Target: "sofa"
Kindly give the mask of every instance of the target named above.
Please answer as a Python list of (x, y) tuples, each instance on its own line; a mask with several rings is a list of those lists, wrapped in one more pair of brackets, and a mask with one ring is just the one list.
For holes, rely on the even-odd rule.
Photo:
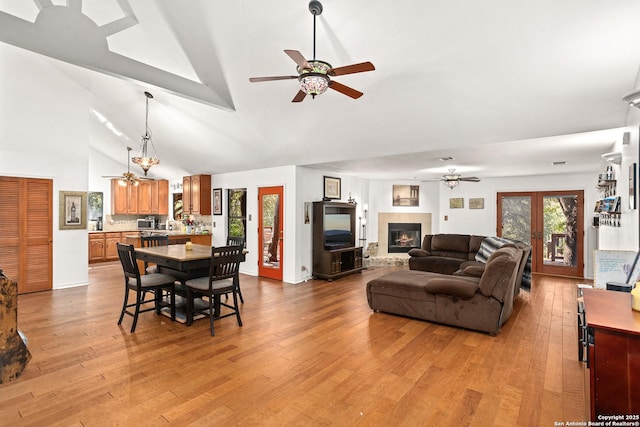
[(496, 250), (489, 256), (480, 277), (453, 275), (409, 269), (392, 272), (370, 281), (366, 284), (366, 291), (369, 307), (375, 311), (388, 313), (420, 319), (474, 330), (496, 335), (512, 313), (515, 287), (523, 254), (523, 250), (513, 245), (506, 245)]
[(521, 288), (529, 290), (531, 279), (531, 246), (523, 242), (497, 237), (490, 237), (462, 234), (438, 234), (434, 235), (425, 235), (420, 249), (410, 249), (409, 254), (409, 269), (415, 270), (465, 276), (480, 277), (489, 256), (496, 250), (505, 245), (512, 244), (522, 249), (522, 261), (519, 267), (519, 274), (517, 278), (514, 297), (518, 295)]
[(453, 274), (460, 269), (461, 264), (468, 261), (475, 261), (475, 258), (485, 237), (481, 236), (461, 234), (437, 234), (435, 235), (425, 235), (420, 249), (413, 248), (409, 252), (409, 266), (411, 270), (416, 270), (440, 273), (443, 274)]

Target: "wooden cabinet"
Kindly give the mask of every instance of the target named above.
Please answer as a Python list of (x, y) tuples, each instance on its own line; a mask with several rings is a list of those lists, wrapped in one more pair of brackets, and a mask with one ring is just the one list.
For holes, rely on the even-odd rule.
[[(640, 313), (631, 309), (629, 293), (596, 289), (583, 289), (583, 297), (585, 321), (588, 333), (587, 365), (588, 369), (588, 394), (587, 406), (591, 421), (598, 420), (600, 415), (638, 416), (640, 412), (640, 374)], [(638, 418), (623, 418), (630, 421), (639, 421)]]
[(95, 233), (89, 233), (89, 263), (93, 263), (118, 260), (117, 243), (124, 243), (123, 233), (119, 232), (97, 232)]
[(99, 262), (103, 262), (105, 257), (105, 244), (104, 233), (89, 233), (89, 263)]
[(183, 177), (183, 212), (186, 214), (192, 214), (211, 215), (211, 175), (196, 175), (192, 176), (187, 176)]
[(341, 276), (361, 271), (363, 267), (362, 262), (362, 247), (355, 247), (355, 204), (336, 202), (313, 202), (313, 275), (318, 278), (332, 280)]
[(128, 183), (126, 185), (122, 185), (122, 181), (118, 179), (111, 179), (111, 211), (112, 215), (125, 214), (138, 214), (138, 186)]
[(118, 232), (106, 232), (105, 235), (105, 251), (104, 260), (109, 261), (118, 260), (117, 243), (123, 243), (122, 233)]
[(120, 179), (113, 179), (111, 182), (111, 211), (112, 215), (122, 214), (159, 215), (168, 215), (168, 180), (144, 180), (138, 181), (138, 185), (134, 185), (130, 182), (125, 186), (121, 185)]

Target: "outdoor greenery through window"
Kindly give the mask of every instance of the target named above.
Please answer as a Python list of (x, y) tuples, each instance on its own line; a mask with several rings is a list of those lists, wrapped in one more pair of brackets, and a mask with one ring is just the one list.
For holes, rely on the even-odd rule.
[(246, 189), (228, 189), (228, 201), (227, 205), (228, 209), (228, 223), (227, 228), (229, 237), (241, 237), (246, 239)]

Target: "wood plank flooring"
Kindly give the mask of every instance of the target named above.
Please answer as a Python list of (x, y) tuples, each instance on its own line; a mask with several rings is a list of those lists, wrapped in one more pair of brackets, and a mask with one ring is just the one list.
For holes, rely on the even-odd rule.
[(27, 335), (33, 359), (18, 380), (0, 386), (0, 424), (16, 426), (195, 425), (315, 425), (553, 426), (555, 422), (584, 421), (583, 367), (577, 360), (575, 279), (535, 276), (532, 293), (523, 293), (517, 298), (512, 316), (496, 337), (441, 325), (370, 311), (364, 289), (367, 281), (397, 268), (375, 268), (331, 282), (313, 280), (295, 285), (247, 276), (240, 277), (245, 303), (242, 307), (243, 328), (237, 326), (234, 316), (216, 322), (216, 337), (209, 336), (208, 320), (199, 320), (189, 327), (153, 313), (141, 314), (135, 334), (130, 334), (131, 317), (126, 316), (121, 327), (116, 325), (122, 301), (123, 282), (120, 264), (110, 263), (90, 267), (90, 286), (20, 295), (18, 327)]

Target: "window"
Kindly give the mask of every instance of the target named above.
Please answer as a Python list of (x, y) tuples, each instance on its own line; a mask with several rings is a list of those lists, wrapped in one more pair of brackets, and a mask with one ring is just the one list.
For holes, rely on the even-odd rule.
[(246, 239), (246, 188), (240, 189), (229, 189), (227, 194), (228, 198), (227, 209), (228, 207), (228, 216), (227, 214), (228, 221), (227, 228), (229, 237), (241, 237)]

